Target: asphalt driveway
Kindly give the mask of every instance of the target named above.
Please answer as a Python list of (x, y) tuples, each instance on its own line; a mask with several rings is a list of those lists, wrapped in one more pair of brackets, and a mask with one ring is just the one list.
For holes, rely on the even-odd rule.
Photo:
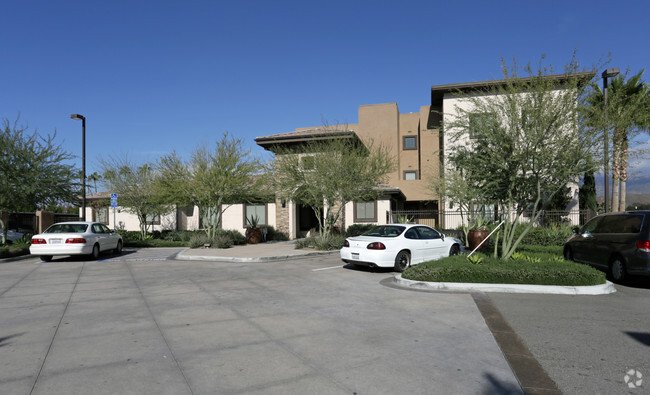
[(470, 294), (456, 293), (427, 293), (397, 289), (384, 285), (391, 272), (342, 269), (336, 256), (310, 257), (286, 261), (241, 263), (227, 262), (181, 261), (167, 259), (177, 251), (166, 249), (148, 249), (90, 262), (77, 259), (54, 259), (50, 264), (34, 259), (0, 264), (0, 394), (109, 394), (320, 393), (327, 394), (462, 393), (521, 393), (520, 387)]

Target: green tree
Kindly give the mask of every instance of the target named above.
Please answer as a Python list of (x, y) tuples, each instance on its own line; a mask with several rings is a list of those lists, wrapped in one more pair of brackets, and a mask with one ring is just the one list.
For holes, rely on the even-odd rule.
[[(67, 163), (75, 157), (63, 149), (59, 144), (55, 143), (56, 132), (46, 137), (41, 137), (36, 132), (29, 134), (26, 126), (20, 126), (18, 118), (13, 124), (7, 119), (3, 119), (0, 140), (0, 211), (5, 210), (10, 213), (21, 211), (32, 211), (53, 204), (60, 204), (77, 200), (81, 190), (80, 180), (74, 180), (77, 172), (73, 164)], [(0, 226), (2, 230), (2, 242), (5, 242), (7, 229), (0, 214)]]
[(487, 200), (483, 195), (482, 190), (479, 186), (470, 182), (470, 177), (465, 177), (464, 172), (459, 169), (447, 169), (441, 178), (433, 177), (429, 180), (429, 189), (437, 196), (444, 197), (445, 204), (451, 209), (456, 209), (460, 212), (461, 224), (461, 229), (465, 236), (465, 246), (469, 247), (468, 233), (470, 228), (485, 218), (478, 212), (477, 208), (484, 205)]
[(579, 205), (581, 209), (587, 209), (592, 210), (595, 214), (598, 210), (598, 207), (596, 191), (596, 186), (595, 179), (593, 171), (587, 171), (584, 175), (583, 180), (583, 184), (580, 188), (579, 193)]
[(603, 108), (604, 104), (603, 93), (599, 84), (595, 83), (590, 84), (590, 90), (584, 110), (589, 126), (609, 134), (612, 129), (613, 133), (611, 140), (612, 144), (611, 168), (612, 172), (611, 211), (624, 211), (626, 206), (626, 185), (628, 177), (628, 166), (630, 142), (633, 138), (643, 131), (647, 131), (650, 126), (650, 85), (642, 80), (644, 69), (626, 79), (627, 74), (620, 74), (612, 79), (608, 88), (607, 108)]
[(163, 199), (163, 195), (157, 188), (157, 180), (158, 174), (155, 168), (149, 164), (138, 164), (125, 156), (123, 157), (113, 157), (109, 159), (100, 159), (100, 167), (102, 174), (102, 178), (108, 189), (113, 193), (117, 193), (119, 197), (119, 204), (128, 212), (135, 214), (138, 219), (142, 240), (146, 237), (149, 225), (154, 217), (170, 213), (171, 206)]
[(377, 186), (387, 181), (387, 176), (394, 166), (394, 162), (385, 146), (374, 146), (370, 141), (365, 145), (357, 139), (336, 138), (325, 140), (316, 140), (297, 147), (287, 147), (275, 149), (276, 157), (272, 173), (276, 191), (283, 198), (312, 208), (319, 223), (319, 229), (322, 235), (330, 235), (333, 227), (339, 220), (343, 209), (348, 202), (365, 202), (377, 199), (383, 193)]
[[(450, 168), (460, 169), (470, 184), (478, 186), (487, 202), (496, 202), (499, 206), (499, 212), (504, 214), (503, 237), (501, 241), (502, 259), (508, 259), (515, 251), (521, 241), (538, 220), (544, 206), (569, 183), (577, 181), (588, 165), (595, 137), (591, 131), (581, 127), (579, 110), (585, 84), (595, 73), (580, 72), (574, 59), (565, 69), (565, 74), (556, 75), (551, 66), (545, 68), (540, 61), (535, 70), (530, 64), (523, 68), (527, 76), (521, 79), (518, 74), (520, 69), (516, 62), (511, 67), (502, 62), (503, 82), (471, 93), (458, 93), (462, 105), (456, 106), (455, 113), (444, 114), (444, 131), (451, 142), (446, 154)], [(530, 216), (530, 220), (520, 224), (520, 219), (526, 211)], [(521, 232), (516, 232), (518, 226), (524, 227)]]
[(185, 161), (175, 153), (162, 157), (158, 164), (161, 174), (159, 181), (160, 188), (164, 193), (167, 201), (185, 205), (195, 205), (199, 207), (201, 217), (208, 236), (214, 237), (219, 226), (223, 212), (233, 204), (256, 201), (266, 194), (267, 187), (262, 184), (264, 178), (259, 174), (262, 169), (260, 161), (252, 157), (250, 151), (243, 149), (243, 140), (224, 133), (221, 139), (216, 142), (216, 147), (212, 151), (203, 146), (196, 148), (189, 161)]

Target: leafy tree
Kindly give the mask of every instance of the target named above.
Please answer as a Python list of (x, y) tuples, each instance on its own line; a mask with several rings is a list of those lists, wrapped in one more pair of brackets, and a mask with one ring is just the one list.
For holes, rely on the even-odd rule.
[(440, 178), (434, 177), (429, 180), (429, 189), (438, 196), (443, 196), (450, 209), (456, 209), (460, 212), (461, 222), (461, 229), (465, 236), (465, 246), (469, 247), (468, 233), (470, 228), (474, 226), (480, 220), (477, 216), (483, 217), (476, 210), (478, 206), (482, 206), (486, 200), (479, 185), (471, 183), (468, 177), (465, 177), (462, 170), (456, 169), (448, 169)]
[(583, 180), (583, 184), (579, 191), (579, 202), (580, 208), (592, 210), (594, 212), (598, 212), (598, 206), (596, 192), (596, 186), (595, 179), (593, 171), (589, 171), (584, 174)]
[[(0, 210), (6, 210), (10, 213), (22, 211), (31, 211), (53, 204), (58, 204), (75, 201), (79, 195), (82, 183), (74, 180), (77, 172), (74, 165), (67, 163), (75, 157), (63, 149), (59, 144), (55, 143), (56, 132), (46, 137), (39, 136), (36, 131), (30, 135), (27, 131), (27, 126), (18, 126), (18, 119), (11, 124), (7, 119), (3, 119), (0, 140)], [(0, 226), (2, 230), (2, 243), (6, 240), (7, 227), (0, 215)]]
[[(388, 174), (394, 166), (394, 161), (385, 147), (381, 146), (375, 147), (370, 141), (365, 145), (356, 139), (337, 138), (325, 140), (318, 140), (301, 145), (298, 151), (293, 147), (277, 147), (273, 171), (275, 187), (281, 197), (309, 207), (313, 210), (318, 221), (321, 234), (330, 235), (333, 227), (339, 220), (345, 205), (349, 202), (363, 202), (375, 200), (383, 194), (378, 185), (386, 181)], [(325, 208), (328, 215), (323, 216)]]
[(603, 93), (599, 84), (595, 83), (590, 84), (590, 90), (584, 110), (588, 124), (598, 130), (608, 133), (613, 129), (612, 144), (612, 180), (611, 211), (624, 211), (626, 206), (626, 184), (628, 177), (629, 142), (642, 131), (648, 131), (650, 127), (650, 85), (642, 81), (644, 70), (642, 70), (626, 79), (626, 75), (620, 74), (612, 79), (608, 88), (607, 108), (604, 108)]
[[(523, 68), (527, 78), (518, 77), (519, 67), (516, 62), (511, 67), (502, 62), (503, 83), (491, 85), (482, 90), (469, 93), (458, 93), (463, 105), (456, 106), (454, 114), (444, 114), (444, 132), (448, 134), (451, 143), (446, 154), (450, 167), (462, 170), (467, 182), (480, 188), (487, 202), (496, 202), (499, 206), (499, 212), (504, 213), (503, 237), (501, 241), (502, 259), (508, 259), (515, 251), (521, 241), (538, 220), (544, 206), (569, 183), (575, 181), (587, 168), (595, 137), (591, 131), (581, 127), (579, 110), (586, 80), (593, 78), (593, 73), (580, 72), (577, 63), (573, 60), (562, 75), (555, 75), (552, 66), (546, 67), (540, 63), (534, 70), (530, 64)], [(525, 212), (530, 215), (530, 221), (520, 224), (523, 228), (521, 232), (516, 231), (521, 218)]]
[(119, 204), (128, 212), (135, 214), (138, 218), (142, 240), (146, 237), (149, 225), (153, 217), (166, 214), (170, 211), (170, 205), (163, 200), (163, 196), (157, 188), (156, 180), (158, 176), (156, 169), (148, 164), (139, 164), (135, 163), (127, 157), (114, 157), (107, 160), (103, 159), (99, 160), (103, 180), (109, 190), (113, 193), (117, 193), (119, 197)]
[(158, 163), (161, 174), (159, 185), (164, 194), (167, 201), (185, 205), (195, 205), (199, 207), (200, 213), (204, 226), (209, 237), (214, 237), (220, 224), (223, 211), (233, 204), (258, 200), (265, 195), (267, 189), (262, 183), (262, 177), (258, 174), (262, 168), (260, 161), (251, 157), (251, 153), (243, 149), (243, 140), (224, 133), (221, 139), (217, 141), (215, 149), (211, 151), (204, 146), (196, 148), (189, 161), (185, 161), (174, 153), (164, 156)]

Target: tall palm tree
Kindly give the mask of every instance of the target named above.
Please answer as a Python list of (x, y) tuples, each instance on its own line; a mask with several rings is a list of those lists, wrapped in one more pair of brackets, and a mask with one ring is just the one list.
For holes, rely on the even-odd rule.
[(644, 70), (626, 79), (626, 75), (620, 75), (612, 79), (608, 91), (608, 99), (607, 108), (603, 109), (603, 93), (598, 84), (592, 84), (592, 90), (587, 99), (588, 107), (586, 111), (587, 119), (590, 126), (604, 129), (606, 134), (613, 128), (612, 171), (612, 211), (624, 211), (626, 206), (626, 184), (628, 177), (629, 141), (640, 132), (646, 130), (650, 127), (650, 120), (647, 115), (650, 110), (650, 85), (641, 80)]
[(97, 193), (97, 180), (98, 182), (101, 178), (101, 176), (96, 172), (94, 172), (88, 176), (87, 179), (89, 181), (93, 181), (94, 185), (94, 192)]

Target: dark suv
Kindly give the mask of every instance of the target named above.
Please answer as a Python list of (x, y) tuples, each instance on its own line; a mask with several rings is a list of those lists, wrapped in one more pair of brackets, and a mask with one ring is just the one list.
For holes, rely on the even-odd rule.
[(614, 281), (621, 282), (629, 275), (641, 275), (650, 276), (650, 211), (629, 211), (603, 214), (593, 218), (582, 227), (573, 229), (575, 234), (568, 239), (564, 246), (564, 255), (566, 259), (589, 264), (608, 271)]

